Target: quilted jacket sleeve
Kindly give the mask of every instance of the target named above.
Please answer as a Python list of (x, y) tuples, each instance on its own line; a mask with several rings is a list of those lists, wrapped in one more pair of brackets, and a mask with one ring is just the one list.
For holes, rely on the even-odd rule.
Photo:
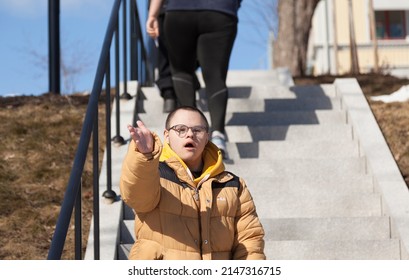
[(241, 184), (239, 194), (240, 205), (238, 208), (235, 223), (235, 242), (233, 254), (233, 259), (238, 260), (265, 260), (266, 258), (264, 252), (264, 230), (257, 215), (255, 205), (251, 195), (244, 181), (240, 179)]
[(124, 202), (131, 207), (137, 212), (148, 212), (154, 209), (159, 202), (160, 196), (160, 178), (158, 166), (159, 164), (159, 157), (162, 149), (162, 145), (159, 138), (156, 134), (153, 134), (155, 143), (153, 154), (141, 154), (136, 148), (134, 141), (131, 141), (128, 151), (123, 163), (120, 180), (120, 186), (121, 196)]

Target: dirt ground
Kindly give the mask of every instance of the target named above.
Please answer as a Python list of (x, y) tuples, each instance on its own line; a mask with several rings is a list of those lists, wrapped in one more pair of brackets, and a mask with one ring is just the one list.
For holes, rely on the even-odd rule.
[[(0, 259), (6, 260), (21, 259), (46, 259), (76, 150), (88, 99), (81, 95), (59, 96), (45, 94), (40, 96), (0, 97), (0, 118), (2, 122), (0, 129), (1, 140), (0, 151)], [(406, 181), (409, 186), (409, 118), (409, 102), (401, 103), (388, 103), (368, 101), (391, 150)], [(385, 75), (360, 75), (357, 79), (367, 97), (371, 96), (389, 94), (408, 84), (409, 80)], [(83, 201), (84, 217), (83, 226), (85, 247), (92, 212), (91, 161), (87, 160), (83, 182)], [(311, 84), (332, 83), (336, 77), (332, 76), (294, 78), (297, 85)], [(63, 259), (73, 259), (73, 235), (71, 227), (63, 255)], [(101, 101), (99, 118), (101, 124), (105, 118), (104, 105)], [(101, 129), (99, 139), (104, 139), (105, 131)]]

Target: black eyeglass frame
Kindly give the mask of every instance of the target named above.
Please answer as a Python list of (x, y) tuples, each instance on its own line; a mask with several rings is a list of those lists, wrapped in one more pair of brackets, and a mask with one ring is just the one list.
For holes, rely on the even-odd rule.
[[(181, 138), (185, 137), (189, 130), (190, 129), (195, 136), (199, 136), (197, 135), (203, 136), (206, 132), (207, 134), (209, 132), (209, 128), (206, 126), (196, 126), (190, 127), (186, 125), (182, 124), (177, 124), (167, 129), (168, 131), (173, 130), (175, 131), (177, 135)], [(184, 131), (184, 132), (181, 131), (185, 130)], [(203, 134), (203, 135), (201, 135), (199, 134)]]

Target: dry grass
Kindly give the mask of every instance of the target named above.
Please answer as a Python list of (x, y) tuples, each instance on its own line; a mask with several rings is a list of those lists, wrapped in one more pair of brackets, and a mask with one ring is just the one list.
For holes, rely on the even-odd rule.
[[(2, 142), (0, 146), (0, 259), (46, 259), (50, 243), (71, 169), (79, 138), (85, 113), (88, 97), (80, 96), (60, 96), (44, 95), (39, 97), (26, 97), (1, 99), (0, 117), (3, 121), (0, 130)], [(92, 193), (89, 181), (91, 166), (91, 158), (85, 168), (85, 182), (83, 186), (83, 205), (85, 212), (83, 226), (86, 233), (89, 229), (92, 205)], [(64, 258), (73, 259), (73, 252), (70, 245), (73, 241), (72, 229), (67, 239), (67, 250), (64, 254)], [(101, 104), (99, 119), (103, 124), (105, 104)], [(100, 139), (105, 140), (103, 128), (100, 132)]]

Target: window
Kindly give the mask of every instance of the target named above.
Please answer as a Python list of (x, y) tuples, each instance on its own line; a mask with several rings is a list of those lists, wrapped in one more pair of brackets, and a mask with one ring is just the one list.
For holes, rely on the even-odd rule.
[(376, 31), (376, 35), (378, 39), (403, 39), (406, 37), (405, 16), (404, 11), (375, 11)]

